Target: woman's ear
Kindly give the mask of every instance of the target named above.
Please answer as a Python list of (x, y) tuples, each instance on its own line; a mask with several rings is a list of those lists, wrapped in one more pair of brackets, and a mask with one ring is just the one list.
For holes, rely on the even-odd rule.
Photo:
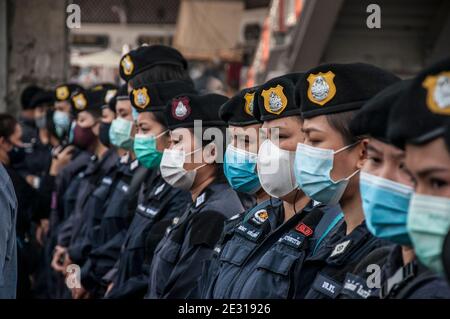
[(203, 152), (203, 156), (205, 163), (209, 164), (213, 164), (216, 160), (217, 154), (218, 153), (217, 151), (216, 144), (212, 142), (210, 143), (204, 147)]
[(367, 156), (367, 146), (369, 141), (367, 138), (363, 138), (365, 139), (362, 139), (357, 147), (358, 156), (358, 160), (356, 164), (357, 168), (360, 169), (363, 167), (365, 162), (366, 162)]

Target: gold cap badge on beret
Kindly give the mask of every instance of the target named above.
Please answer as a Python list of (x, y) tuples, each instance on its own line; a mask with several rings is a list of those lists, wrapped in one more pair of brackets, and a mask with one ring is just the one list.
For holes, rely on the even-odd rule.
[(307, 93), (308, 99), (312, 102), (318, 104), (322, 106), (324, 105), (334, 97), (336, 93), (336, 87), (334, 83), (334, 79), (335, 75), (333, 72), (329, 71), (325, 73), (320, 72), (317, 74), (310, 74), (307, 79), (309, 85)]
[(130, 56), (128, 55), (127, 55), (122, 59), (121, 64), (121, 66), (125, 75), (131, 75), (134, 69), (134, 64), (132, 61)]
[(245, 102), (244, 111), (249, 115), (253, 116), (254, 100), (255, 93), (254, 92), (252, 93), (246, 93), (244, 96)]
[(435, 75), (430, 75), (426, 77), (422, 84), (427, 91), (426, 104), (431, 112), (439, 114), (450, 115), (450, 71), (445, 71)]
[(262, 91), (261, 95), (264, 99), (264, 107), (267, 112), (278, 115), (281, 114), (287, 105), (287, 99), (283, 91), (284, 87), (278, 84), (275, 88), (272, 87), (266, 90)]
[(105, 103), (109, 103), (112, 98), (117, 94), (117, 90), (115, 89), (110, 89), (112, 90), (108, 90), (105, 95)]
[(142, 109), (149, 105), (150, 101), (150, 98), (147, 91), (147, 88), (143, 87), (143, 88), (133, 90), (133, 94), (134, 104), (138, 107)]
[(87, 105), (87, 101), (83, 93), (80, 93), (72, 97), (74, 104), (75, 108), (80, 111), (85, 109)]
[(66, 100), (69, 96), (69, 90), (67, 86), (61, 86), (56, 89), (56, 95), (57, 99), (61, 101)]

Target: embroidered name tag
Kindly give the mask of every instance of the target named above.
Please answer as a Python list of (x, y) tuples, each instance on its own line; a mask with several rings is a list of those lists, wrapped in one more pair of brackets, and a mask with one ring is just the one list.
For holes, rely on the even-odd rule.
[(343, 293), (345, 291), (344, 290), (354, 297), (355, 298), (361, 298), (366, 299), (371, 295), (372, 291), (371, 289), (367, 287), (365, 280), (355, 275), (349, 273), (346, 277), (343, 289)]
[(253, 242), (256, 242), (261, 237), (262, 233), (262, 231), (257, 229), (253, 227), (248, 224), (241, 224), (237, 227), (236, 232), (237, 233)]
[(289, 232), (279, 239), (279, 242), (287, 245), (296, 249), (300, 248), (302, 245), (304, 241), (305, 237), (302, 235), (294, 231), (291, 231)]
[(328, 296), (329, 297), (334, 299), (340, 292), (342, 288), (342, 287), (339, 283), (334, 280), (323, 275), (319, 274), (314, 281), (313, 285), (312, 286), (315, 290)]
[(102, 183), (106, 185), (111, 185), (112, 183), (112, 179), (109, 177), (105, 177), (102, 179)]

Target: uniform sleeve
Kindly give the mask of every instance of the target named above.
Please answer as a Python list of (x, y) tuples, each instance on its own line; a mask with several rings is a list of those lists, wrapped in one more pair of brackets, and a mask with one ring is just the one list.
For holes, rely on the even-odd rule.
[(201, 212), (193, 219), (188, 232), (187, 242), (184, 242), (181, 249), (181, 256), (175, 266), (167, 283), (163, 296), (163, 298), (198, 298), (198, 296), (193, 296), (191, 291), (197, 291), (197, 285), (199, 280), (204, 262), (212, 257), (214, 246), (220, 237), (223, 229), (225, 218), (221, 213), (212, 211)]
[(96, 285), (100, 285), (102, 283), (102, 279), (114, 266), (120, 255), (121, 247), (125, 238), (126, 230), (118, 233), (112, 238), (101, 246), (94, 249), (89, 255), (88, 260), (82, 268), (81, 281), (84, 287), (88, 290), (94, 289)]
[(7, 278), (4, 278), (5, 271), (6, 261), (11, 258), (12, 250), (16, 247), (12, 247), (12, 236), (14, 236), (15, 228), (14, 221), (15, 207), (12, 206), (11, 198), (9, 192), (6, 188), (7, 182), (5, 179), (5, 176), (0, 175), (1, 180), (0, 189), (0, 287), (4, 286), (5, 282)]

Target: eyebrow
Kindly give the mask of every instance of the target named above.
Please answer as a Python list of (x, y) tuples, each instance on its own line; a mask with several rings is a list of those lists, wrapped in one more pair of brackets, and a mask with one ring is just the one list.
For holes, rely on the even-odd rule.
[(446, 168), (442, 167), (440, 168), (428, 168), (421, 170), (419, 170), (416, 174), (423, 177), (424, 176), (429, 175), (433, 173), (442, 172), (446, 172), (449, 170)]
[(313, 127), (309, 128), (306, 128), (302, 127), (301, 130), (303, 133), (318, 132), (325, 132), (321, 130)]
[(381, 154), (379, 153), (383, 153), (381, 151), (374, 146), (370, 144), (367, 145), (367, 150), (370, 151), (371, 151)]

